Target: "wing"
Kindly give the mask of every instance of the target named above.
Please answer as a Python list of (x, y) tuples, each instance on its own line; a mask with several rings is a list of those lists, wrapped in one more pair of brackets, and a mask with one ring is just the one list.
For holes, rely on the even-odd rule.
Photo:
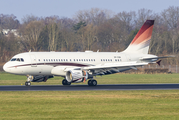
[(109, 74), (116, 73), (128, 70), (133, 69), (137, 70), (136, 66), (137, 67), (143, 66), (148, 64), (149, 63), (145, 63), (129, 62), (123, 62), (121, 63), (112, 63), (100, 64), (95, 66), (85, 67), (82, 69), (87, 70), (94, 72), (93, 73), (93, 74), (100, 75), (104, 75)]

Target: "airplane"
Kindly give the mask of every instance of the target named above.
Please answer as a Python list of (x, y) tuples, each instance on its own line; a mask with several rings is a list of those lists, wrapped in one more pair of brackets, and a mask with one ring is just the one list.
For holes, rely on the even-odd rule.
[(49, 78), (53, 78), (55, 76), (61, 76), (65, 78), (61, 81), (63, 85), (71, 85), (71, 83), (77, 83), (84, 82), (88, 80), (88, 86), (96, 86), (97, 82), (94, 78), (94, 76), (112, 74), (128, 70), (133, 69), (137, 70), (137, 67), (141, 67), (150, 63), (156, 63), (160, 64), (159, 59), (164, 57), (159, 57), (155, 55), (149, 54), (148, 53), (150, 43), (154, 24), (154, 20), (146, 20), (146, 21), (136, 35), (128, 47), (124, 51), (120, 52), (98, 52), (100, 51), (94, 52), (88, 50), (84, 52), (52, 52), (54, 51), (48, 52), (27, 52), (18, 54), (12, 57), (12, 59), (6, 63), (3, 67), (4, 71), (14, 74), (23, 75), (27, 75), (27, 80), (25, 83), (26, 86), (30, 86), (32, 82), (46, 82)]

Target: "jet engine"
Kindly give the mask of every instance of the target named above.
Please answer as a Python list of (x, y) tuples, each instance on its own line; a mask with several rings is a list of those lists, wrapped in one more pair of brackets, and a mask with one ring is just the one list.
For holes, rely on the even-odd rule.
[(30, 78), (31, 80), (29, 81), (34, 82), (46, 82), (48, 80), (46, 79), (53, 78), (53, 76), (46, 76), (40, 75), (38, 76), (28, 76), (32, 78)]
[(66, 72), (66, 80), (69, 82), (82, 82), (87, 80), (88, 78), (88, 73), (84, 70), (70, 70)]

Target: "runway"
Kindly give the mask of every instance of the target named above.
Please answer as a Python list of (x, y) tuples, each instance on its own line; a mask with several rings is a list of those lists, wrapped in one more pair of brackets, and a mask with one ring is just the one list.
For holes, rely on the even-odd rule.
[(57, 85), (39, 85), (25, 86), (0, 86), (0, 91), (76, 91), (93, 90), (166, 90), (179, 89), (179, 84), (117, 84), (113, 85), (99, 85), (95, 86), (81, 85), (73, 85), (69, 86)]

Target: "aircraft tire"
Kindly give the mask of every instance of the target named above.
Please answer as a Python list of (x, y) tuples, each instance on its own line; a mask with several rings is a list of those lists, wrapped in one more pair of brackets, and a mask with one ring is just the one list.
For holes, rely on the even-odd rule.
[(92, 86), (96, 86), (97, 85), (97, 81), (96, 80), (92, 80), (91, 85)]
[(91, 84), (92, 80), (88, 80), (88, 86), (93, 86)]
[(72, 85), (70, 84), (72, 83), (67, 81), (67, 85)]
[(62, 82), (63, 85), (70, 85), (72, 84), (65, 79), (63, 79)]
[(31, 86), (31, 82), (25, 82), (25, 86)]
[(95, 80), (89, 80), (88, 83), (89, 86), (96, 86), (97, 85), (97, 81)]

